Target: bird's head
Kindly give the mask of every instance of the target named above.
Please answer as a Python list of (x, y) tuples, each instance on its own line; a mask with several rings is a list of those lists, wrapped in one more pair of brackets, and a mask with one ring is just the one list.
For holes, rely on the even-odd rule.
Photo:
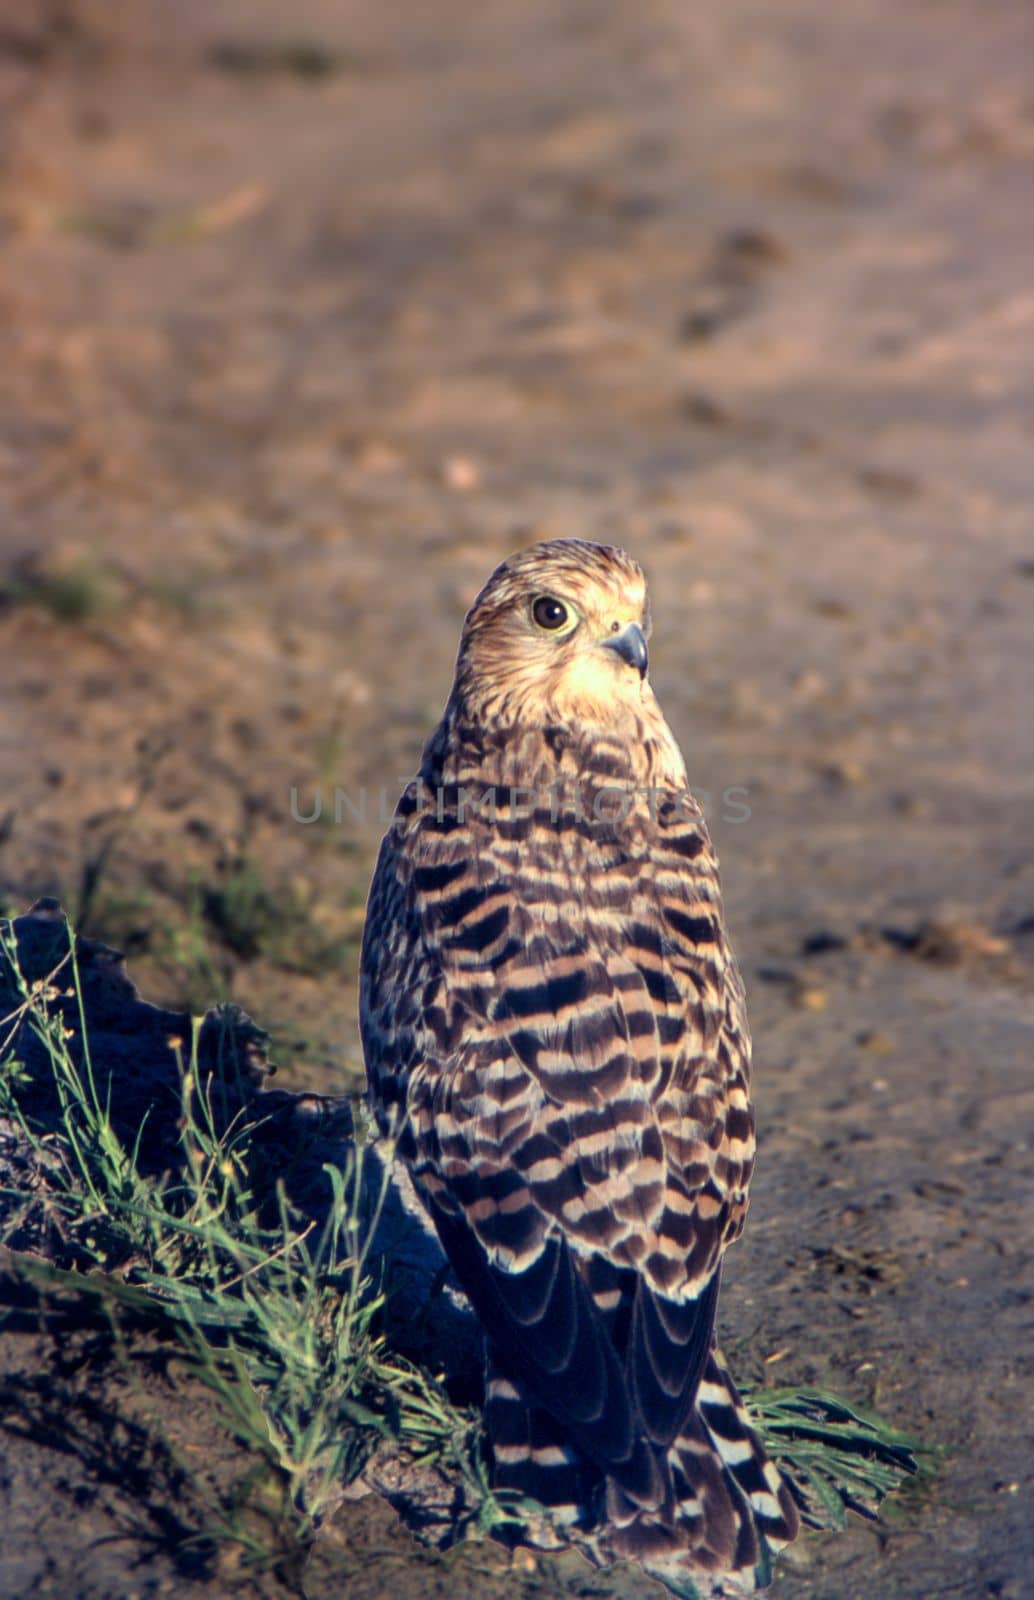
[(457, 666), (456, 691), (479, 720), (501, 723), (533, 720), (611, 723), (650, 693), (646, 680), (650, 620), (644, 573), (633, 559), (618, 548), (572, 539), (545, 542), (515, 554), (497, 568), (475, 601), (465, 621)]

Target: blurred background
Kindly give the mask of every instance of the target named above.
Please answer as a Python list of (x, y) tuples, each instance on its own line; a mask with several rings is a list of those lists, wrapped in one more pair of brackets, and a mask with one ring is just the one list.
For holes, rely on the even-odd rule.
[(727, 0), (726, 4), (520, 0), (291, 0), (2, 0), (0, 18), (0, 631), (3, 637), (0, 884), (6, 910), (58, 893), (86, 932), (123, 949), (146, 996), (197, 1010), (229, 994), (269, 1029), (284, 1084), (336, 1091), (362, 1083), (354, 983), (366, 888), (384, 821), (445, 701), (463, 613), (494, 564), (522, 544), (566, 534), (625, 545), (646, 567), (654, 599), (653, 681), (708, 806), (755, 1021), (761, 1155), (751, 1227), (728, 1276), (724, 1339), (744, 1379), (825, 1383), (956, 1449), (942, 1485), (887, 1526), (800, 1547), (778, 1595), (1019, 1598), (1034, 1550), (1022, 1503), (1031, 1468), (1018, 1437), (1023, 1236), (1016, 1204), (1029, 1177), (1032, 871), (1021, 845), (1030, 802), (1030, 497), (1034, 482), (1034, 18), (1025, 0)]

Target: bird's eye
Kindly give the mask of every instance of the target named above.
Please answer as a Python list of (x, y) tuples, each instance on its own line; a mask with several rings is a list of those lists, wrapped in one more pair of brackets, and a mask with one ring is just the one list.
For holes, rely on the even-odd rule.
[(569, 608), (562, 602), (551, 596), (541, 596), (534, 601), (532, 608), (533, 619), (538, 626), (548, 631), (555, 631), (565, 626), (569, 619)]

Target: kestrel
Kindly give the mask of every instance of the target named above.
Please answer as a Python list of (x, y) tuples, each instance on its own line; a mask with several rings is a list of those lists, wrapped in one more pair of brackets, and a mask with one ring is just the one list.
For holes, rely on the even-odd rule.
[(450, 1261), (486, 1332), (486, 1421), (497, 1486), (521, 1491), (591, 1536), (605, 1558), (631, 1557), (677, 1590), (705, 1571), (748, 1590), (766, 1552), (793, 1539), (799, 1522), (792, 1494), (755, 1434), (713, 1340), (722, 1256), (742, 1230), (755, 1148), (743, 984), (724, 927), (717, 860), (679, 752), (647, 679), (648, 603), (642, 569), (621, 549), (565, 539), (519, 552), (495, 570), (465, 619), (452, 694), (382, 844), (368, 903), (361, 967), (361, 1025), (373, 1110), (409, 1168)]

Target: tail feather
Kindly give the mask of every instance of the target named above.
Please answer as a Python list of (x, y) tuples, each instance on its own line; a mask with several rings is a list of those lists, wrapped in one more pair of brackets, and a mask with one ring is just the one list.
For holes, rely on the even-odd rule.
[[(555, 1418), (528, 1399), (521, 1386), (498, 1369), (489, 1354), (485, 1418), (494, 1454), (494, 1481), (498, 1487), (514, 1490), (548, 1507), (551, 1523), (592, 1533), (593, 1546), (603, 1559), (633, 1559), (677, 1593), (691, 1593), (693, 1572), (729, 1581), (736, 1593), (748, 1593), (766, 1580), (769, 1550), (777, 1550), (794, 1539), (800, 1523), (793, 1495), (762, 1444), (720, 1355), (712, 1348), (699, 1386), (696, 1404), (678, 1436), (658, 1463), (670, 1488), (663, 1504), (643, 1510), (612, 1480), (607, 1480), (568, 1442)], [(548, 1533), (537, 1527), (532, 1542), (548, 1542)]]
[(676, 1492), (675, 1537), (667, 1549), (643, 1516), (623, 1533), (621, 1553), (639, 1559), (645, 1570), (679, 1594), (692, 1571), (720, 1576), (733, 1592), (745, 1594), (769, 1582), (769, 1554), (791, 1542), (799, 1530), (799, 1518), (793, 1494), (762, 1444), (720, 1355), (712, 1349), (699, 1386), (695, 1410), (668, 1455)]
[(600, 1477), (565, 1438), (559, 1424), (548, 1412), (528, 1401), (519, 1385), (495, 1369), (490, 1353), (486, 1383), (485, 1423), (493, 1454), (495, 1486), (532, 1498), (548, 1509), (553, 1523), (563, 1526), (587, 1526), (593, 1519), (595, 1492)]
[(717, 1350), (713, 1348), (698, 1390), (697, 1405), (713, 1444), (727, 1469), (746, 1495), (755, 1522), (771, 1549), (778, 1550), (793, 1541), (799, 1530), (799, 1514), (791, 1489), (766, 1452), (725, 1364)]
[[(692, 1572), (719, 1574), (752, 1574), (759, 1561), (760, 1548), (750, 1503), (736, 1478), (727, 1470), (698, 1411), (692, 1412), (677, 1439), (667, 1450), (667, 1462), (673, 1485), (673, 1503), (666, 1515), (644, 1512), (622, 1521), (610, 1514), (604, 1541), (610, 1554), (639, 1561), (649, 1573), (669, 1583)], [(608, 1514), (613, 1510), (613, 1496), (608, 1493)]]

